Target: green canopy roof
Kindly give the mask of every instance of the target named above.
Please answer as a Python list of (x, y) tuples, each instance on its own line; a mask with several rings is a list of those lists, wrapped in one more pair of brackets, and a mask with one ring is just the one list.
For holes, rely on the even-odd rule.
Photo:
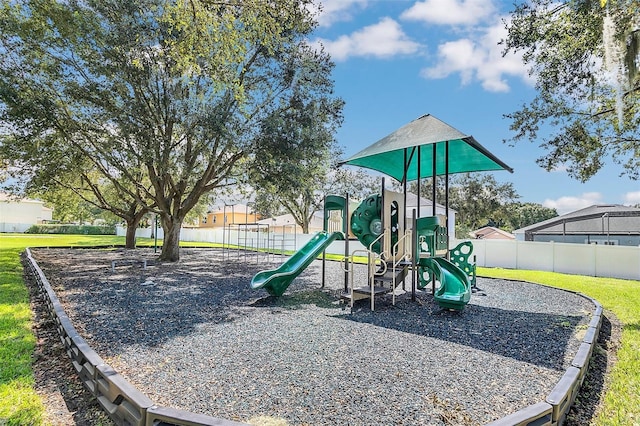
[[(447, 174), (446, 163), (446, 151), (448, 142), (449, 160), (448, 174), (469, 172), (497, 170), (506, 170), (513, 172), (511, 168), (491, 153), (472, 137), (464, 134), (431, 115), (427, 114), (409, 123), (348, 159), (340, 164), (353, 165), (371, 169), (381, 172), (402, 182), (404, 177), (409, 181), (433, 176), (434, 163), (434, 145), (436, 175), (443, 175)], [(420, 167), (418, 167), (418, 158), (420, 158)], [(417, 175), (420, 168), (420, 176)]]

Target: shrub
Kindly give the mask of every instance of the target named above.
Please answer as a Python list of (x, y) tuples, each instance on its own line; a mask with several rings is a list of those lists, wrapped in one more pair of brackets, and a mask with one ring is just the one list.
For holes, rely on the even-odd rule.
[(111, 225), (98, 226), (88, 225), (49, 224), (40, 224), (36, 225), (33, 225), (25, 231), (25, 233), (36, 234), (69, 234), (92, 235), (115, 235), (116, 233), (115, 226)]

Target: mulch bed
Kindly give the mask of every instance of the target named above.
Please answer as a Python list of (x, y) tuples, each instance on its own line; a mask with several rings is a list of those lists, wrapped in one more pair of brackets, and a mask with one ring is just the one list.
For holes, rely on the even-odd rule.
[[(343, 286), (341, 264), (328, 262), (326, 288), (319, 290), (320, 262), (316, 262), (297, 278), (283, 297), (276, 299), (247, 287), (252, 275), (262, 269), (270, 269), (283, 261), (278, 256), (270, 266), (254, 255), (237, 255), (209, 249), (183, 249), (180, 262), (169, 264), (155, 262), (153, 250), (37, 250), (33, 251), (77, 330), (107, 362), (156, 403), (245, 422), (258, 417), (281, 419), (292, 424), (480, 424), (496, 419), (525, 406), (543, 400), (572, 360), (594, 305), (578, 295), (537, 285), (500, 280), (479, 280), (480, 289), (462, 314), (440, 310), (426, 292), (413, 301), (408, 294), (399, 296), (395, 307), (387, 300), (378, 302), (374, 313), (365, 302), (352, 309), (338, 303), (335, 296)], [(47, 405), (60, 408), (49, 410), (56, 424), (91, 424), (98, 414), (96, 401), (86, 400), (71, 367), (65, 368), (65, 354), (51, 333), (46, 320), (38, 315), (38, 298), (32, 297), (39, 341), (34, 368), (38, 385)], [(620, 333), (620, 325), (607, 314), (592, 367), (567, 424), (581, 424), (592, 417), (604, 388)], [(111, 271), (111, 260), (148, 258), (146, 271), (137, 263), (125, 263)]]

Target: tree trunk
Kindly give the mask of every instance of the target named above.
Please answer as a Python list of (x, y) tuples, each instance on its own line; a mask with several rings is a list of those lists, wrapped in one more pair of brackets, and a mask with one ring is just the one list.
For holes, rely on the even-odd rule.
[(129, 210), (131, 215), (125, 217), (127, 225), (126, 238), (125, 247), (128, 249), (136, 249), (136, 231), (140, 222), (144, 216), (147, 212), (147, 210), (143, 209), (135, 213), (137, 206), (133, 205)]
[(125, 248), (130, 249), (136, 249), (136, 232), (139, 221), (129, 221), (128, 219), (127, 224), (125, 244)]
[(182, 222), (182, 220), (178, 220), (170, 217), (168, 218), (163, 218), (162, 223), (164, 234), (162, 249), (159, 260), (164, 261), (175, 262), (179, 260), (179, 251), (180, 233)]

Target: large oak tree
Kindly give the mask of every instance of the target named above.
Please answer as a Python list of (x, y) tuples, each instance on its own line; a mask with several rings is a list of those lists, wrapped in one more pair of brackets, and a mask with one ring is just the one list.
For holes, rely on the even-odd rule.
[(279, 207), (290, 214), (305, 233), (309, 233), (309, 225), (316, 211), (322, 208), (324, 191), (329, 181), (330, 168), (334, 167), (341, 153), (334, 138), (335, 131), (342, 121), (342, 109), (343, 103), (339, 98), (328, 101), (318, 101), (298, 92), (286, 110), (271, 115), (262, 123), (261, 134), (256, 140), (252, 154), (255, 160), (253, 167), (248, 175), (250, 182), (257, 191), (256, 208), (263, 213), (275, 213)]
[(640, 3), (636, 1), (614, 0), (572, 0), (568, 1), (542, 0), (518, 1), (507, 26), (508, 36), (504, 42), (506, 51), (520, 51), (536, 80), (537, 97), (514, 113), (509, 114), (515, 134), (511, 141), (528, 141), (539, 144), (547, 153), (537, 161), (546, 170), (562, 168), (579, 181), (587, 181), (610, 159), (621, 166), (621, 173), (635, 180), (640, 177), (640, 76), (638, 72), (640, 36)]
[[(64, 1), (4, 1), (0, 5), (0, 111), (4, 136), (1, 144), (20, 146), (19, 152), (32, 151), (42, 161), (57, 161), (45, 154), (52, 143), (65, 145), (65, 150), (88, 160), (92, 169), (144, 206), (149, 206), (160, 215), (165, 237), (160, 259), (178, 261), (180, 227), (187, 213), (195, 206), (202, 195), (228, 182), (227, 178), (237, 162), (246, 157), (259, 133), (264, 119), (289, 106), (294, 93), (304, 93), (307, 98), (331, 98), (333, 85), (329, 77), (332, 67), (327, 55), (310, 47), (305, 40), (315, 25), (305, 0), (215, 0)], [(22, 165), (29, 169), (28, 156), (21, 156)]]

